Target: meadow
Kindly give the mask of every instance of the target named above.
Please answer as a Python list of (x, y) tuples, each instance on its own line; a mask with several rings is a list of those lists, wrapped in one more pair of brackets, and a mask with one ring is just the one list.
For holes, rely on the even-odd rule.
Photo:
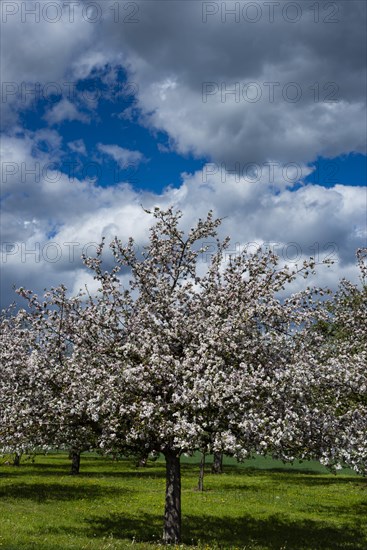
[[(334, 475), (318, 464), (310, 462), (298, 463), (291, 466), (269, 459), (257, 458), (238, 465), (234, 460), (225, 459), (223, 475), (212, 475), (208, 464), (204, 482), (205, 492), (197, 492), (198, 468), (198, 457), (183, 458), (182, 473), (183, 543), (176, 548), (276, 550), (365, 550), (367, 546), (367, 481), (348, 469)], [(34, 462), (23, 459), (20, 468), (5, 464), (5, 458), (0, 462), (0, 550), (118, 550), (122, 549), (151, 550), (165, 547), (159, 543), (162, 532), (162, 517), (164, 506), (165, 470), (163, 461), (149, 462), (145, 468), (137, 467), (135, 461), (127, 459), (114, 461), (91, 454), (82, 455), (80, 476), (69, 476), (70, 464), (66, 454), (37, 455)]]

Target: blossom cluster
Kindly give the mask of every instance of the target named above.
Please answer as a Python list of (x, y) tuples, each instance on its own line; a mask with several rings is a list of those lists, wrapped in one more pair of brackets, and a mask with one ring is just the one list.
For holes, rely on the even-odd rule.
[[(109, 245), (114, 259), (112, 269), (105, 269), (106, 245), (102, 242), (94, 258), (84, 257), (85, 264), (94, 274), (100, 288), (92, 295), (87, 289), (71, 297), (64, 286), (52, 288), (41, 298), (24, 288), (17, 291), (27, 301), (27, 309), (3, 312), (1, 317), (0, 426), (0, 453), (29, 452), (35, 449), (66, 448), (76, 451), (96, 449), (102, 452), (145, 455), (160, 453), (224, 452), (241, 460), (256, 453), (269, 454), (290, 461), (299, 458), (314, 458), (336, 469), (346, 464), (365, 475), (367, 470), (367, 376), (366, 371), (367, 297), (365, 251), (358, 251), (361, 286), (343, 279), (335, 295), (324, 289), (306, 287), (304, 291), (281, 298), (290, 284), (314, 271), (317, 267), (314, 259), (290, 267), (282, 265), (279, 258), (270, 250), (244, 251), (232, 257), (228, 254), (229, 239), (219, 242), (204, 275), (198, 258), (206, 251), (205, 241), (216, 238), (220, 222), (211, 212), (186, 234), (180, 228), (181, 211), (155, 209), (150, 213), (155, 219), (147, 246), (139, 254), (131, 238), (126, 246), (117, 238)], [(126, 288), (122, 286), (121, 276), (130, 273), (130, 282)]]

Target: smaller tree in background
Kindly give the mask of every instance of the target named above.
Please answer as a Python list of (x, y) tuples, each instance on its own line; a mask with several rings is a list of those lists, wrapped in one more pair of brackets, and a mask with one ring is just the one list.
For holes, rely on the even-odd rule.
[(0, 319), (0, 450), (1, 454), (15, 454), (16, 458), (32, 450), (34, 446), (41, 443), (39, 436), (39, 423), (36, 411), (40, 397), (41, 389), (37, 384), (34, 375), (34, 358), (33, 351), (36, 341), (34, 327), (29, 321), (26, 311), (21, 309), (16, 313), (12, 307), (2, 313)]
[(334, 372), (338, 373), (337, 397), (334, 404), (333, 412), (336, 416), (334, 430), (335, 434), (333, 452), (323, 458), (326, 462), (336, 454), (341, 462), (347, 464), (358, 472), (367, 475), (367, 469), (367, 267), (366, 263), (367, 249), (358, 249), (357, 254), (357, 262), (360, 274), (360, 284), (354, 284), (343, 278), (338, 289), (328, 306), (330, 318), (324, 326), (322, 348), (325, 359), (325, 363), (329, 362), (334, 365)]
[[(336, 293), (328, 300), (321, 299), (315, 302), (308, 322), (294, 338), (294, 354), (288, 369), (283, 373), (279, 401), (288, 402), (281, 422), (283, 435), (278, 439), (276, 452), (279, 457), (290, 460), (297, 458), (313, 458), (332, 468), (341, 468), (344, 464), (365, 475), (367, 471), (367, 331), (367, 299), (365, 250), (358, 250), (357, 259), (360, 270), (361, 285), (355, 285), (345, 279), (342, 280)], [(308, 293), (303, 299), (310, 301)]]
[(103, 383), (103, 358), (98, 352), (98, 344), (101, 348), (103, 344), (95, 322), (98, 317), (102, 324), (103, 313), (96, 311), (93, 300), (88, 303), (82, 293), (69, 299), (66, 294), (67, 290), (63, 285), (46, 292), (42, 301), (30, 291), (22, 289), (18, 291), (28, 302), (29, 310), (26, 316), (27, 324), (33, 328), (33, 340), (31, 358), (26, 367), (26, 372), (32, 379), (33, 385), (24, 389), (24, 395), (31, 397), (33, 387), (37, 387), (38, 396), (32, 411), (32, 417), (37, 424), (37, 437), (33, 442), (33, 448), (54, 449), (58, 448), (69, 449), (71, 461), (71, 474), (79, 474), (80, 456), (82, 451), (95, 449), (101, 429), (100, 416), (97, 406), (99, 385)]

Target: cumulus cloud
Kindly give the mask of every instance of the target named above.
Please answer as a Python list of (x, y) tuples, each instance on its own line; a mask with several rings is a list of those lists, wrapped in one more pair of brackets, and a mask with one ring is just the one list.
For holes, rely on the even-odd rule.
[[(164, 207), (172, 205), (185, 211), (184, 223), (187, 228), (212, 207), (216, 216), (225, 218), (221, 230), (221, 236), (231, 235), (233, 252), (237, 252), (250, 243), (253, 247), (264, 243), (272, 248), (286, 261), (299, 261), (303, 257), (314, 255), (320, 260), (328, 255), (337, 261), (331, 272), (324, 274), (324, 281), (334, 284), (344, 272), (352, 273), (355, 249), (364, 244), (366, 237), (365, 212), (365, 189), (338, 184), (329, 189), (310, 183), (292, 191), (283, 186), (276, 189), (265, 171), (259, 180), (239, 179), (235, 174), (198, 172), (183, 175), (182, 185), (178, 189), (168, 188), (160, 194), (140, 192), (123, 183), (106, 188), (96, 186), (94, 181), (71, 179), (61, 172), (41, 170), (39, 179), (33, 173), (24, 179), (20, 170), (8, 177), (8, 193), (4, 193), (3, 201), (2, 298), (8, 301), (12, 284), (38, 289), (65, 281), (72, 289), (82, 281), (84, 271), (80, 257), (83, 252), (93, 255), (103, 235), (110, 241), (117, 235), (124, 241), (133, 235), (139, 247), (146, 242), (151, 221), (140, 206), (147, 208), (157, 205)], [(12, 163), (34, 162), (33, 136), (7, 138), (2, 146), (12, 151)], [(282, 168), (275, 168), (274, 181), (282, 180)], [(47, 163), (50, 153), (43, 153), (42, 161)]]
[(63, 99), (49, 110), (47, 112), (44, 117), (50, 125), (54, 125), (66, 121), (72, 121), (76, 120), (84, 123), (88, 123), (90, 121), (89, 117), (85, 114), (78, 111), (77, 107), (67, 99)]
[(129, 167), (137, 165), (144, 160), (144, 156), (141, 152), (120, 147), (120, 146), (112, 144), (110, 145), (99, 143), (97, 147), (99, 151), (113, 158), (120, 167), (125, 169)]
[[(61, 19), (51, 23), (42, 14), (37, 24), (31, 16), (21, 23), (22, 10), (8, 17), (4, 29), (8, 41), (3, 64), (3, 81), (12, 83), (19, 88), (22, 80), (29, 83), (38, 81), (44, 86), (52, 82), (65, 89), (65, 82), (88, 77), (93, 71), (107, 65), (123, 64), (139, 88), (138, 102), (145, 124), (167, 131), (179, 151), (211, 158), (219, 162), (261, 162), (275, 158), (284, 162), (310, 162), (318, 155), (333, 156), (352, 151), (365, 152), (364, 128), (365, 122), (365, 72), (366, 4), (357, 0), (340, 0), (327, 6), (317, 4), (314, 10), (299, 3), (292, 3), (282, 0), (271, 8), (268, 2), (259, 2), (256, 14), (238, 2), (192, 2), (136, 1), (136, 13), (128, 14), (121, 4), (108, 1), (98, 4), (101, 13), (92, 16), (81, 2), (72, 8), (73, 18), (64, 5)], [(49, 115), (50, 122), (58, 122), (64, 117), (80, 118), (68, 101), (51, 108)]]
[(68, 143), (68, 146), (70, 150), (81, 155), (86, 156), (87, 154), (87, 152), (85, 144), (83, 140), (81, 139), (77, 140), (75, 140)]
[[(41, 2), (11, 2), (20, 8), (2, 24), (7, 46), (2, 53), (2, 94), (3, 123), (2, 158), (6, 165), (3, 173), (2, 220), (2, 303), (8, 303), (12, 283), (38, 289), (65, 281), (71, 289), (80, 285), (85, 274), (79, 256), (85, 247), (93, 254), (93, 245), (104, 235), (111, 239), (115, 233), (125, 240), (132, 234), (140, 245), (146, 240), (149, 221), (141, 207), (176, 205), (184, 210), (186, 227), (212, 207), (218, 216), (227, 217), (220, 232), (231, 235), (235, 247), (251, 242), (272, 243), (279, 253), (286, 256), (333, 255), (337, 264), (323, 276), (325, 282), (333, 285), (342, 274), (353, 275), (354, 249), (366, 243), (366, 189), (347, 186), (341, 181), (331, 189), (303, 182), (312, 169), (307, 165), (319, 156), (333, 157), (347, 152), (365, 152), (365, 71), (366, 3), (355, 0), (339, 0), (330, 4), (314, 3), (313, 9), (300, 2), (277, 1), (271, 14), (268, 2), (258, 2), (258, 12), (246, 11), (241, 2), (135, 1), (136, 14), (111, 1), (100, 2), (101, 12), (92, 23), (93, 13), (85, 12), (85, 3), (60, 2), (63, 17), (51, 23), (41, 12), (38, 23), (32, 15), (22, 19), (23, 4), (41, 10)], [(22, 131), (19, 115), (38, 98), (46, 100), (46, 120), (51, 126), (67, 120), (89, 121), (76, 94), (76, 83), (109, 66), (107, 84), (113, 87), (119, 65), (125, 68), (134, 87), (140, 123), (152, 129), (167, 132), (171, 149), (209, 159), (202, 172), (183, 174), (179, 189), (167, 188), (160, 194), (138, 192), (123, 182), (103, 189), (88, 179), (70, 178), (51, 164), (61, 156), (61, 136), (54, 130)], [(98, 151), (113, 158), (120, 166), (145, 160), (141, 152), (99, 142)], [(83, 140), (68, 141), (69, 150), (85, 156), (86, 150)], [(301, 173), (298, 179), (283, 168), (292, 162)], [(259, 175), (243, 169), (253, 164), (262, 168)], [(51, 94), (58, 92), (57, 104)], [(269, 166), (275, 166), (270, 178)], [(292, 187), (299, 179), (302, 185)]]
[[(266, 2), (259, 2), (259, 20), (252, 24), (241, 12), (238, 18), (228, 12), (241, 8), (241, 3), (140, 2), (139, 24), (133, 26), (125, 25), (123, 34), (113, 20), (105, 21), (100, 30), (108, 28), (109, 44), (114, 48), (126, 48), (132, 78), (139, 84), (139, 102), (146, 124), (167, 131), (176, 144), (177, 150), (184, 153), (190, 151), (199, 156), (208, 156), (218, 162), (262, 162), (275, 158), (284, 162), (309, 162), (317, 155), (334, 156), (351, 151), (364, 151), (365, 106), (364, 79), (366, 59), (362, 44), (365, 40), (366, 4), (353, 1), (338, 1), (335, 15), (324, 10), (316, 23), (316, 15), (301, 5), (298, 21), (289, 22), (294, 16), (288, 2), (282, 0), (274, 11), (274, 22), (270, 17)], [(215, 13), (204, 18), (203, 11), (207, 3)], [(340, 49), (340, 36), (349, 37)]]

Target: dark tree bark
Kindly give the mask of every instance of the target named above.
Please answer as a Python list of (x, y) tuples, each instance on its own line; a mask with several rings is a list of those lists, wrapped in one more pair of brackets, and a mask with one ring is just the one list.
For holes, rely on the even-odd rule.
[(165, 510), (164, 522), (163, 539), (164, 543), (169, 544), (179, 543), (181, 536), (181, 483), (180, 460), (180, 456), (176, 453), (171, 451), (165, 452), (166, 468), (166, 487)]
[(146, 467), (149, 455), (141, 455), (137, 457), (136, 467)]
[(19, 467), (20, 465), (21, 454), (17, 453), (16, 452), (14, 458), (13, 462), (13, 466)]
[(71, 450), (69, 456), (70, 459), (71, 457), (71, 467), (70, 474), (73, 475), (78, 475), (80, 470), (80, 451), (75, 450)]
[(199, 473), (198, 487), (198, 491), (204, 491), (204, 478), (205, 460), (206, 455), (205, 455), (204, 451), (201, 456), (200, 466)]
[(212, 474), (219, 474), (223, 473), (223, 453), (219, 452), (215, 452), (213, 458), (213, 462), (211, 470)]

